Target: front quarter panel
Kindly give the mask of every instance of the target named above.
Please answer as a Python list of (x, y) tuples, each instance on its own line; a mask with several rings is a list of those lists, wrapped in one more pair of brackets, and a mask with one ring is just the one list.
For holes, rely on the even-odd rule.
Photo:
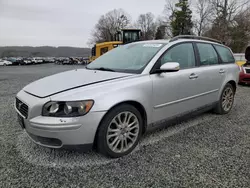
[(151, 123), (152, 109), (152, 83), (151, 79), (148, 74), (143, 75), (137, 75), (121, 79), (99, 84), (97, 84), (80, 88), (65, 92), (51, 97), (51, 100), (60, 101), (75, 101), (92, 99), (94, 100), (94, 104), (90, 112), (98, 112), (107, 111), (118, 104), (123, 102), (132, 101), (140, 103), (144, 108), (146, 112), (147, 116), (148, 123)]

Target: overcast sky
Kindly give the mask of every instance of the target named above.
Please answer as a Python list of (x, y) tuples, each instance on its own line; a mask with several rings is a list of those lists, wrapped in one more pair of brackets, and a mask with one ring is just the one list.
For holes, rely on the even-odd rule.
[(26, 45), (33, 46), (41, 46), (45, 45), (56, 46), (67, 46), (86, 47), (92, 31), (100, 16), (116, 8), (123, 8), (126, 12), (132, 16), (133, 21), (136, 20), (139, 14), (148, 12), (152, 12), (156, 17), (162, 14), (166, 0), (0, 0), (0, 46), (11, 46), (15, 45), (22, 46)]

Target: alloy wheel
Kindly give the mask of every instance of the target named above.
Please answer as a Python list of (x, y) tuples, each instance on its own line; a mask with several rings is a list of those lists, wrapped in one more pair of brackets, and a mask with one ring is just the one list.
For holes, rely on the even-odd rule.
[(223, 94), (222, 99), (222, 107), (226, 112), (230, 110), (233, 104), (234, 94), (233, 90), (231, 89), (233, 88), (228, 88), (230, 87), (226, 88)]
[(115, 116), (110, 123), (108, 127), (106, 138), (108, 146), (113, 152), (118, 153), (123, 153), (129, 150), (135, 143), (139, 135), (139, 121), (135, 114), (131, 112), (125, 111), (127, 112), (122, 112)]

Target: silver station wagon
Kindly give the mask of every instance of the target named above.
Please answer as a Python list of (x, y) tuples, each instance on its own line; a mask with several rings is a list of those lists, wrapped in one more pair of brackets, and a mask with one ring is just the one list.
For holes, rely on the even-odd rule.
[(192, 36), (179, 36), (168, 40), (141, 41), (118, 47), (100, 57), (83, 69), (78, 69), (60, 73), (38, 80), (24, 87), (17, 95), (15, 105), (20, 125), (34, 142), (40, 145), (51, 148), (74, 147), (79, 147), (83, 149), (96, 148), (98, 152), (110, 157), (119, 157), (129, 154), (136, 146), (142, 134), (151, 129), (167, 124), (172, 120), (179, 120), (188, 115), (213, 109), (217, 114), (226, 114), (232, 109), (239, 76), (239, 70), (232, 53), (229, 48), (212, 39)]

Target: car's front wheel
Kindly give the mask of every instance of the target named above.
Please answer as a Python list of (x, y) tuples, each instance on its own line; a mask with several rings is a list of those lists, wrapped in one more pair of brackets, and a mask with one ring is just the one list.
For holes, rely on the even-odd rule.
[(123, 156), (129, 154), (137, 145), (141, 135), (142, 131), (142, 118), (139, 111), (134, 107), (130, 105), (126, 104), (121, 105), (116, 107), (109, 111), (102, 121), (98, 130), (97, 137), (97, 148), (99, 152), (109, 157), (115, 158)]
[(220, 95), (220, 100), (217, 105), (215, 109), (215, 112), (218, 114), (225, 114), (229, 113), (233, 106), (234, 101), (235, 91), (233, 87), (230, 83), (227, 83), (222, 92), (221, 97)]

